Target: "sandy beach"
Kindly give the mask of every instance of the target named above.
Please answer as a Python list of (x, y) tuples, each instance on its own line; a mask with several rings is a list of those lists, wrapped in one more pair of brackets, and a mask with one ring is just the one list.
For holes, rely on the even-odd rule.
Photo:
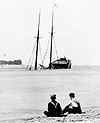
[(68, 114), (67, 116), (61, 117), (47, 117), (43, 115), (44, 116), (29, 117), (17, 119), (4, 120), (0, 121), (0, 123), (34, 123), (32, 122), (37, 123), (99, 123), (100, 121), (100, 108), (91, 108), (93, 109), (89, 109), (83, 110), (85, 111), (81, 114)]

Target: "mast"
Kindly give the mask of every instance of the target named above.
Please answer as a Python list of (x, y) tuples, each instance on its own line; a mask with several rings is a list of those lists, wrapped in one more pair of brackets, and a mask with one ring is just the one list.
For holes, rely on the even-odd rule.
[(36, 36), (37, 40), (36, 44), (37, 42), (36, 47), (36, 52), (35, 65), (35, 70), (37, 70), (37, 64), (38, 52), (39, 39), (39, 33), (40, 21), (40, 14), (39, 12), (39, 17), (38, 26), (38, 30), (37, 37)]
[(51, 34), (51, 40), (50, 53), (50, 58), (49, 69), (51, 69), (52, 56), (52, 47), (53, 35), (53, 20), (54, 12), (52, 10), (52, 21)]

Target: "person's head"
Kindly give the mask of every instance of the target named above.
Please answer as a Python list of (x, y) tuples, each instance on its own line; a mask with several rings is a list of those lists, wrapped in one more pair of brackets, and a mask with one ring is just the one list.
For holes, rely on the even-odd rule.
[(70, 93), (69, 95), (70, 99), (75, 98), (75, 93)]
[(56, 94), (51, 94), (53, 95), (50, 95), (51, 100), (54, 101), (56, 100)]

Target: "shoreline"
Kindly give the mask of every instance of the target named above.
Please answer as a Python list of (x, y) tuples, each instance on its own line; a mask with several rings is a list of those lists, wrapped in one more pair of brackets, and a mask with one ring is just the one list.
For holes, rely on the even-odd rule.
[(87, 109), (81, 114), (68, 114), (67, 116), (59, 117), (47, 117), (43, 115), (39, 116), (31, 116), (33, 115), (26, 117), (28, 116), (19, 118), (12, 119), (14, 118), (10, 119), (0, 120), (0, 123), (34, 123), (32, 122), (37, 123), (69, 123), (67, 122), (72, 123), (99, 123), (100, 121), (100, 107), (98, 108), (93, 108)]

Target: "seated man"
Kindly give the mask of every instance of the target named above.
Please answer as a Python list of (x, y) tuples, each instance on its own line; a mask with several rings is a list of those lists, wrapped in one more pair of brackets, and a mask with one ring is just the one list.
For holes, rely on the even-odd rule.
[(44, 114), (48, 117), (56, 117), (61, 116), (61, 112), (62, 110), (59, 102), (56, 101), (56, 95), (54, 94), (50, 96), (51, 100), (52, 101), (48, 103), (48, 111), (44, 111)]
[(80, 113), (78, 114), (82, 113), (81, 107), (79, 101), (78, 102), (75, 98), (75, 94), (74, 93), (70, 93), (69, 96), (71, 100), (69, 104), (63, 109), (62, 114), (67, 113), (65, 112), (70, 113), (75, 113), (73, 114), (78, 113)]

